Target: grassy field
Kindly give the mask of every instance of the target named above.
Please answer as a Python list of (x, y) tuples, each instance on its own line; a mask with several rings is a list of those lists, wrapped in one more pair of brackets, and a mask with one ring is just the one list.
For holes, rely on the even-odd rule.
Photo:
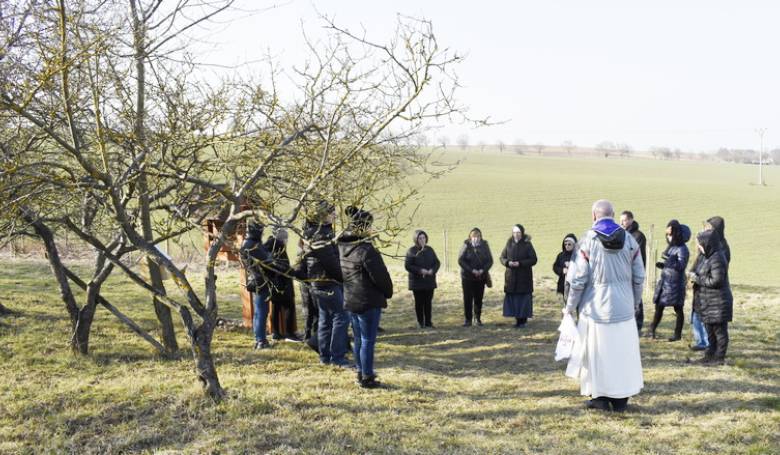
[[(565, 234), (572, 232), (579, 237), (590, 225), (590, 206), (596, 199), (605, 198), (614, 202), (617, 211), (632, 210), (646, 236), (654, 232), (658, 248), (664, 249), (663, 230), (672, 217), (689, 226), (695, 234), (702, 228), (702, 222), (715, 214), (726, 219), (726, 232), (733, 254), (730, 272), (732, 282), (757, 285), (779, 285), (780, 249), (775, 247), (780, 217), (780, 166), (765, 166), (766, 186), (756, 186), (758, 167), (706, 161), (669, 161), (646, 159), (550, 158), (527, 155), (448, 151), (441, 160), (465, 160), (454, 172), (425, 186), (415, 222), (429, 233), (432, 245), (440, 255), (444, 255), (444, 229), (448, 231), (448, 256), (451, 269), (455, 271), (458, 248), (472, 227), (479, 226), (497, 258), (510, 234), (512, 224), (521, 223), (532, 237), (540, 262), (534, 273), (552, 276), (551, 267)], [(401, 239), (399, 253), (403, 254), (411, 243), (410, 234)]]
[[(377, 343), (377, 370), (387, 388), (369, 391), (356, 387), (352, 373), (318, 365), (316, 354), (299, 344), (279, 343), (269, 350), (252, 352), (249, 333), (242, 331), (218, 331), (213, 345), (221, 380), (230, 397), (216, 405), (204, 398), (194, 380), (190, 360), (164, 361), (154, 357), (148, 348), (103, 310), (98, 310), (89, 358), (74, 358), (67, 350), (68, 322), (44, 262), (6, 262), (0, 270), (0, 302), (19, 313), (0, 318), (0, 453), (74, 452), (299, 453), (659, 453), (777, 453), (780, 446), (780, 289), (751, 286), (736, 286), (735, 319), (727, 366), (712, 368), (683, 365), (689, 353), (683, 343), (642, 340), (645, 388), (623, 416), (583, 410), (578, 385), (563, 375), (564, 364), (552, 361), (559, 308), (549, 280), (539, 280), (534, 317), (526, 330), (516, 331), (500, 315), (501, 292), (494, 288), (486, 295), (485, 326), (463, 329), (458, 283), (455, 274), (444, 274), (434, 302), (434, 330), (416, 329), (410, 293), (404, 289), (404, 273), (394, 270), (397, 293), (381, 324), (388, 330)], [(106, 297), (153, 331), (155, 321), (147, 298), (127, 281), (116, 277), (106, 287)], [(220, 272), (222, 315), (240, 318), (235, 269)], [(663, 336), (671, 332), (672, 318), (667, 316), (659, 331)]]
[[(415, 223), (429, 232), (432, 245), (443, 259), (446, 250), (451, 272), (441, 272), (434, 304), (434, 330), (417, 330), (401, 261), (388, 257), (397, 291), (382, 321), (387, 332), (378, 339), (377, 370), (386, 388), (372, 392), (358, 389), (352, 373), (318, 365), (316, 354), (299, 344), (278, 342), (270, 351), (252, 351), (250, 334), (243, 330), (217, 330), (213, 346), (220, 378), (230, 396), (217, 405), (202, 397), (187, 352), (177, 361), (163, 361), (104, 310), (98, 309), (88, 358), (75, 358), (68, 352), (69, 322), (45, 261), (4, 259), (0, 268), (0, 303), (17, 313), (0, 318), (0, 453), (74, 452), (303, 453), (652, 453), (780, 453), (780, 252), (773, 242), (780, 220), (780, 167), (767, 168), (767, 187), (754, 186), (756, 167), (706, 162), (569, 158), (447, 152), (446, 160), (465, 159), (453, 173), (425, 185)], [(731, 274), (735, 297), (735, 318), (727, 366), (712, 368), (685, 365), (688, 344), (642, 340), (645, 388), (623, 416), (583, 410), (578, 385), (563, 375), (564, 365), (553, 361), (559, 310), (550, 268), (565, 233), (581, 234), (589, 226), (590, 204), (601, 197), (611, 199), (619, 210), (632, 209), (645, 232), (659, 238), (668, 219), (677, 218), (697, 231), (705, 218), (716, 214), (725, 217), (733, 256)], [(485, 327), (462, 328), (461, 296), (455, 261), (458, 247), (472, 226), (481, 227), (497, 258), (513, 224), (520, 222), (532, 236), (541, 263), (536, 267), (535, 317), (524, 331), (516, 331), (501, 316), (501, 266), (495, 272), (496, 287), (486, 294)], [(117, 273), (104, 288), (104, 296), (152, 332), (156, 326), (149, 298)], [(220, 314), (226, 318), (241, 318), (236, 269), (220, 269)], [(658, 332), (670, 335), (673, 319), (669, 311)], [(189, 268), (193, 284), (203, 283), (196, 266)], [(402, 255), (411, 240), (401, 237), (397, 252)], [(179, 325), (180, 345), (188, 344)], [(447, 230), (449, 241), (445, 250), (443, 231)]]

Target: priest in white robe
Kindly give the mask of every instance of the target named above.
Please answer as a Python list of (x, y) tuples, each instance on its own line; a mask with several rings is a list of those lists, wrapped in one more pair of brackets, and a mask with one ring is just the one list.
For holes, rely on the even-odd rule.
[(592, 398), (585, 403), (587, 408), (619, 412), (625, 411), (630, 397), (639, 393), (643, 386), (643, 378), (638, 336), (635, 323), (634, 314), (641, 300), (645, 272), (639, 247), (635, 239), (614, 221), (614, 209), (610, 201), (600, 200), (593, 204), (592, 211), (593, 226), (581, 238), (567, 279), (570, 280), (565, 313), (579, 314), (578, 327), (579, 337), (575, 342), (566, 373), (580, 382), (581, 394)]

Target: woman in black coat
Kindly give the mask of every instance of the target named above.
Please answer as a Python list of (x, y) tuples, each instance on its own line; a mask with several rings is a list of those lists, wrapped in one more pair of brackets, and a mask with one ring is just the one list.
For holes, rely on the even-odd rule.
[(482, 326), (481, 315), (485, 285), (492, 286), (489, 271), (493, 264), (492, 254), (487, 241), (483, 240), (481, 230), (475, 227), (469, 232), (469, 238), (465, 240), (458, 257), (458, 263), (461, 269), (461, 279), (464, 302), (464, 314), (465, 320), (463, 326), (467, 327), (472, 325), (473, 316), (476, 316), (476, 324)]
[(353, 349), (357, 371), (358, 384), (364, 388), (375, 388), (380, 386), (374, 371), (374, 351), (382, 309), (387, 307), (387, 300), (393, 296), (393, 283), (379, 251), (373, 246), (371, 231), (373, 216), (367, 211), (350, 206), (344, 211), (351, 219), (347, 230), (337, 239), (344, 290), (344, 306), (351, 314), (354, 338)]
[(409, 290), (413, 291), (417, 321), (420, 328), (433, 327), (431, 319), (433, 293), (437, 286), (436, 277), (440, 264), (435, 252), (428, 244), (428, 234), (421, 230), (416, 230), (414, 234), (414, 245), (407, 251), (405, 259), (405, 268), (408, 272)]
[(503, 317), (514, 317), (516, 321), (515, 328), (524, 328), (528, 319), (533, 317), (533, 277), (532, 268), (537, 262), (537, 257), (529, 236), (526, 235), (523, 225), (518, 224), (513, 227), (512, 236), (508, 240), (500, 256), (500, 263), (506, 267), (505, 273)]
[(728, 324), (732, 319), (733, 313), (733, 298), (728, 277), (728, 265), (722, 241), (716, 231), (707, 230), (702, 232), (697, 236), (698, 248), (703, 258), (697, 265), (694, 271), (689, 274), (689, 278), (693, 283), (693, 304), (705, 325), (709, 342), (705, 355), (699, 362), (711, 365), (723, 365), (729, 341)]
[(266, 241), (264, 245), (271, 254), (278, 271), (273, 270), (268, 273), (271, 284), (270, 290), (271, 310), (271, 319), (270, 323), (273, 340), (287, 339), (291, 341), (302, 341), (296, 333), (296, 322), (295, 295), (290, 262), (286, 247), (288, 236), (287, 230), (277, 229)]
[(676, 322), (673, 336), (667, 340), (671, 342), (680, 340), (684, 321), (683, 308), (686, 290), (685, 281), (685, 271), (689, 258), (689, 252), (686, 243), (690, 238), (690, 229), (685, 225), (681, 225), (678, 221), (673, 219), (668, 224), (666, 230), (666, 237), (668, 245), (661, 257), (662, 261), (656, 263), (657, 268), (662, 269), (661, 274), (655, 289), (653, 301), (655, 305), (655, 313), (647, 337), (656, 339), (656, 330), (662, 318), (664, 307), (673, 307), (676, 315)]
[(565, 305), (565, 300), (563, 299), (565, 287), (565, 278), (577, 240), (576, 236), (572, 233), (568, 233), (564, 238), (562, 242), (562, 250), (557, 256), (552, 267), (554, 272), (558, 277), (556, 291)]

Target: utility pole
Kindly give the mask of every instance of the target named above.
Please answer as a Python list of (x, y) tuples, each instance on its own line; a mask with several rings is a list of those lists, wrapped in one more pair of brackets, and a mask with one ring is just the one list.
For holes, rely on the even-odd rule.
[(759, 162), (759, 179), (758, 183), (761, 187), (764, 185), (763, 170), (763, 157), (764, 139), (764, 135), (767, 129), (765, 128), (760, 128), (755, 131), (759, 135), (760, 139)]

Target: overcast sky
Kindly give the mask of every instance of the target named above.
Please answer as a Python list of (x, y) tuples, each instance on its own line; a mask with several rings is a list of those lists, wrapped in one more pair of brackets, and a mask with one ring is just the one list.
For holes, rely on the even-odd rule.
[(321, 32), (317, 9), (347, 28), (365, 27), (374, 41), (389, 39), (398, 13), (431, 19), (440, 42), (469, 56), (458, 72), (465, 87), (459, 96), (475, 114), (508, 121), (502, 125), (472, 131), (461, 125), (448, 126), (431, 136), (468, 134), (472, 143), (522, 140), (529, 144), (540, 142), (555, 145), (567, 140), (587, 146), (606, 140), (624, 142), (641, 149), (656, 146), (680, 147), (684, 150), (714, 150), (720, 147), (759, 149), (758, 128), (768, 128), (765, 137), (766, 150), (780, 146), (780, 1), (746, 1), (701, 0), (640, 2), (620, 0), (554, 1), (333, 0), (272, 2), (243, 0), (244, 8), (276, 7), (262, 12), (243, 15), (210, 37), (215, 44), (208, 60), (232, 65), (253, 60), (270, 50), (284, 66), (302, 62), (306, 56), (301, 36), (301, 24), (313, 38)]

